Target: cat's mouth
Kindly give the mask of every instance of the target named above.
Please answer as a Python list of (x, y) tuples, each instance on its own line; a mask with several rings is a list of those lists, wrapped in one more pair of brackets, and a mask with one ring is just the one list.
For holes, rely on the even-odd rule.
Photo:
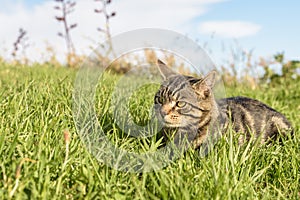
[(176, 123), (177, 119), (176, 121), (169, 120), (169, 119), (165, 117), (162, 121), (165, 126), (167, 127), (174, 128), (178, 128), (182, 127), (182, 124), (177, 122)]
[(182, 123), (181, 125), (179, 118), (178, 117), (173, 115), (173, 116), (159, 114), (157, 115), (159, 120), (162, 124), (163, 126), (173, 128), (178, 128), (182, 127)]

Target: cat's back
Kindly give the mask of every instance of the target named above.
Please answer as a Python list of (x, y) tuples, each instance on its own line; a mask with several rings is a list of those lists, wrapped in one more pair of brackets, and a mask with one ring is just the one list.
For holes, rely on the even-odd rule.
[(276, 110), (263, 103), (262, 102), (255, 99), (250, 98), (241, 96), (236, 96), (238, 97), (232, 97), (220, 99), (218, 102), (218, 105), (223, 109), (229, 109), (233, 110), (238, 109), (245, 109), (249, 111), (255, 112), (259, 110), (261, 114), (261, 111), (266, 111), (264, 112), (270, 113), (277, 112)]
[(272, 137), (278, 135), (280, 131), (283, 135), (292, 129), (291, 125), (284, 115), (267, 105), (257, 100), (245, 97), (237, 96), (239, 97), (235, 97), (225, 98), (218, 101), (218, 105), (222, 115), (226, 115), (227, 118), (231, 121), (234, 128), (236, 132), (251, 133), (259, 134), (264, 133), (266, 137)]

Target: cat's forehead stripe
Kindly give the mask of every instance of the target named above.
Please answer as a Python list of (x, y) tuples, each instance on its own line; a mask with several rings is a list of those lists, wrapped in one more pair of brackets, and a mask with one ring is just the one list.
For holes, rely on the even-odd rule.
[(187, 84), (185, 83), (187, 82), (181, 82), (172, 92), (172, 94), (175, 94), (179, 91), (185, 88)]

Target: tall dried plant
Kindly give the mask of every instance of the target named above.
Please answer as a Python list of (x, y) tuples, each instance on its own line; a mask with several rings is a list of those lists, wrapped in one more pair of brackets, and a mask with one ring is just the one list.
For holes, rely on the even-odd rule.
[(70, 35), (71, 30), (77, 27), (77, 25), (76, 23), (69, 25), (69, 15), (75, 10), (76, 2), (69, 0), (53, 0), (59, 4), (53, 8), (61, 12), (61, 15), (57, 16), (55, 16), (55, 19), (59, 22), (63, 23), (64, 29), (64, 33), (60, 32), (58, 32), (58, 36), (59, 36), (65, 39), (67, 50), (67, 58), (68, 66), (71, 67), (73, 66), (73, 58), (77, 57), (76, 56), (76, 53), (73, 41), (72, 42), (71, 33)]
[(103, 15), (105, 20), (105, 27), (98, 27), (97, 30), (105, 35), (105, 37), (107, 40), (108, 44), (108, 48), (105, 56), (108, 56), (109, 54), (115, 55), (113, 48), (112, 40), (111, 35), (110, 24), (110, 20), (111, 18), (116, 16), (116, 12), (108, 12), (107, 7), (108, 5), (112, 3), (112, 0), (93, 0), (101, 5), (96, 9), (94, 11), (95, 13)]
[[(28, 41), (27, 31), (26, 31), (22, 28), (20, 28), (19, 31), (19, 33), (16, 40), (13, 45), (13, 50), (11, 54), (14, 60), (15, 61), (19, 63), (20, 62), (24, 64), (28, 64), (28, 60), (27, 58), (26, 51), (29, 46)], [(20, 54), (20, 61), (18, 58), (18, 54)]]

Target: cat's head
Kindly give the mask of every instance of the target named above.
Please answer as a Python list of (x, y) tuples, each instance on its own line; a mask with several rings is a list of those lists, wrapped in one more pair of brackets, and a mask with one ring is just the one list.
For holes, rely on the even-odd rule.
[(163, 81), (160, 88), (156, 94), (154, 99), (155, 105), (155, 111), (157, 116), (163, 123), (166, 127), (179, 128), (193, 126), (198, 126), (199, 122), (208, 114), (209, 114), (213, 106), (215, 105), (213, 96), (212, 89), (214, 85), (216, 76), (216, 72), (214, 70), (201, 79), (189, 76), (184, 76), (177, 73), (163, 63), (162, 61), (158, 60), (157, 66), (163, 79)]

